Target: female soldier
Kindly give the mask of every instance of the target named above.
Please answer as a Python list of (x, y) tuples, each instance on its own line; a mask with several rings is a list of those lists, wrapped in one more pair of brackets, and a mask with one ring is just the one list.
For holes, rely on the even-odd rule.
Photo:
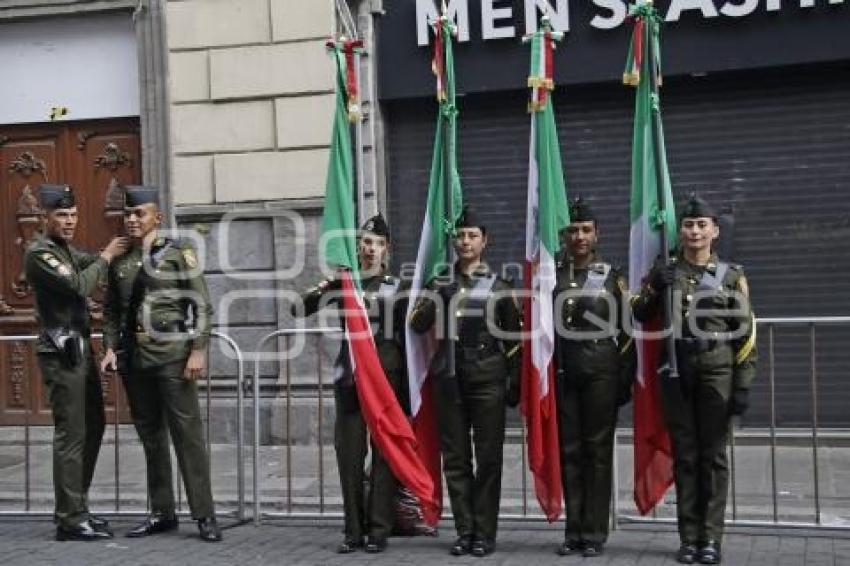
[(672, 286), (674, 330), (679, 379), (661, 379), (661, 389), (665, 420), (673, 445), (678, 527), (681, 545), (676, 558), (681, 563), (719, 564), (721, 557), (721, 542), (728, 484), (726, 444), (731, 416), (742, 414), (748, 407), (748, 390), (755, 373), (755, 326), (748, 295), (748, 286), (741, 266), (720, 261), (711, 246), (719, 235), (716, 212), (703, 200), (692, 194), (681, 214), (679, 230), (680, 252), (668, 262), (657, 265), (650, 273), (632, 306), (635, 317), (639, 322), (647, 322), (660, 313), (662, 293)]
[(558, 550), (559, 555), (583, 554), (587, 558), (602, 554), (608, 534), (611, 495), (613, 443), (618, 407), (629, 401), (634, 370), (634, 348), (632, 339), (625, 334), (622, 322), (624, 297), (627, 293), (627, 286), (620, 271), (602, 260), (595, 248), (598, 240), (597, 222), (592, 209), (579, 197), (570, 207), (571, 224), (566, 228), (565, 251), (557, 266), (557, 283), (555, 291), (556, 320), (559, 324), (556, 346), (558, 404), (562, 471), (566, 516), (565, 540)]
[[(364, 492), (364, 465), (367, 454), (367, 427), (362, 415), (346, 345), (343, 341), (336, 363), (335, 397), (336, 417), (334, 434), (344, 511), (344, 539), (337, 548), (337, 553), (348, 554), (362, 547), (369, 553), (379, 553), (385, 550), (395, 522), (395, 499), (398, 483), (385, 459), (373, 443), (370, 482), (370, 494), (367, 503)], [(389, 229), (382, 215), (378, 214), (367, 221), (361, 229), (358, 241), (358, 256), (364, 300), (373, 323), (375, 345), (384, 371), (402, 406), (406, 405), (403, 348), (401, 342), (404, 306), (396, 297), (400, 284), (399, 279), (390, 275), (386, 267), (390, 236)], [(326, 279), (302, 295), (302, 305), (292, 305), (292, 316), (309, 316), (326, 306), (341, 307), (341, 285), (339, 279)]]

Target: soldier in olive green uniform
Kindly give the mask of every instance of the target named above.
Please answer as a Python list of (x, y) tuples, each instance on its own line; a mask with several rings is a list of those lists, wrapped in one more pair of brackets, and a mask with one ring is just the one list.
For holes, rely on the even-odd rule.
[[(118, 366), (126, 388), (132, 416), (144, 449), (152, 514), (126, 536), (141, 537), (177, 528), (168, 438), (172, 438), (193, 519), (197, 520), (201, 538), (212, 543), (222, 539), (216, 522), (211, 490), (209, 463), (203, 433), (196, 382), (203, 373), (212, 313), (208, 291), (194, 251), (189, 245), (156, 235), (162, 218), (157, 189), (152, 187), (126, 187), (125, 226), (134, 246), (110, 267), (104, 321), (104, 342), (108, 349), (102, 364), (105, 369)], [(186, 326), (190, 309), (193, 315), (194, 333)]]
[(36, 312), (41, 329), (37, 346), (39, 368), (48, 390), (55, 427), (53, 461), (57, 540), (94, 540), (112, 537), (106, 521), (91, 514), (88, 509), (87, 496), (92, 479), (105, 425), (101, 383), (92, 355), (87, 299), (106, 272), (109, 262), (124, 251), (127, 242), (120, 238), (113, 239), (100, 255), (88, 255), (71, 246), (78, 220), (74, 194), (70, 187), (63, 185), (41, 185), (39, 193), (45, 224), (44, 233), (38, 234), (28, 248), (24, 260), (27, 279), (34, 291)]
[(611, 500), (613, 443), (618, 407), (629, 401), (635, 366), (635, 351), (633, 340), (625, 333), (622, 317), (627, 285), (620, 271), (602, 260), (595, 250), (598, 236), (596, 219), (590, 207), (579, 198), (570, 207), (570, 224), (567, 229), (566, 253), (558, 263), (555, 296), (556, 319), (560, 323), (556, 345), (557, 384), (562, 474), (566, 514), (565, 542), (557, 550), (562, 556), (582, 552), (586, 558), (601, 555), (608, 535)]
[[(393, 529), (395, 518), (395, 499), (398, 483), (385, 459), (373, 443), (370, 483), (370, 498), (367, 505), (364, 495), (364, 464), (367, 453), (367, 427), (362, 415), (349, 358), (347, 343), (343, 340), (335, 366), (335, 444), (344, 508), (344, 539), (337, 549), (338, 553), (349, 553), (364, 545), (363, 537), (368, 534), (364, 549), (371, 553), (382, 552)], [(381, 363), (388, 380), (403, 408), (407, 403), (405, 369), (401, 339), (403, 333), (404, 305), (397, 297), (401, 281), (387, 273), (385, 264), (390, 236), (386, 222), (380, 214), (365, 222), (358, 240), (358, 252), (365, 305), (373, 323), (374, 339)], [(329, 279), (307, 291), (302, 297), (303, 304), (292, 305), (292, 316), (309, 316), (326, 306), (341, 307), (341, 286), (338, 279)]]
[(712, 251), (712, 243), (719, 235), (716, 213), (706, 202), (692, 195), (681, 214), (679, 235), (681, 251), (676, 257), (652, 270), (632, 306), (635, 317), (639, 322), (648, 322), (662, 310), (662, 293), (670, 286), (673, 291), (673, 322), (676, 333), (676, 352), (680, 379), (662, 379), (661, 391), (666, 422), (673, 444), (678, 526), (681, 543), (677, 558), (680, 563), (716, 564), (720, 562), (724, 517), (728, 485), (728, 467), (726, 449), (731, 416), (742, 414), (748, 407), (748, 390), (755, 375), (756, 363), (754, 318), (750, 306), (748, 286), (741, 266), (723, 262)]
[[(410, 324), (417, 333), (428, 332), (436, 323), (449, 331), (441, 335), (440, 351), (435, 357), (431, 368), (445, 475), (458, 537), (451, 549), (453, 555), (473, 554), (479, 557), (494, 552), (500, 499), (506, 405), (515, 406), (519, 400), (520, 347), (519, 343), (520, 315), (510, 284), (491, 272), (481, 259), (487, 240), (485, 227), (467, 207), (457, 225), (457, 236), (454, 244), (458, 259), (451, 273), (437, 279), (431, 290), (435, 293), (420, 297), (411, 313)], [(454, 349), (454, 375), (448, 366), (447, 348)], [(487, 312), (495, 315), (495, 320), (487, 320)]]

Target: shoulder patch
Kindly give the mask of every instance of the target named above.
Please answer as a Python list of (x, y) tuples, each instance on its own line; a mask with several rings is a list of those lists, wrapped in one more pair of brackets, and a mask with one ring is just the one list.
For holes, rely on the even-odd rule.
[(198, 262), (197, 257), (193, 249), (189, 248), (185, 248), (180, 251), (187, 265), (191, 269), (196, 269), (198, 266)]
[(737, 280), (736, 285), (740, 292), (747, 297), (750, 297), (749, 286), (747, 280), (743, 273), (741, 273)]
[(64, 277), (72, 275), (73, 271), (70, 266), (59, 260), (53, 253), (47, 252), (40, 253), (40, 258), (51, 268), (55, 270), (60, 275)]
[(61, 263), (55, 256), (54, 254), (47, 252), (43, 252), (45, 253), (40, 254), (41, 259), (47, 263), (50, 267), (57, 268)]

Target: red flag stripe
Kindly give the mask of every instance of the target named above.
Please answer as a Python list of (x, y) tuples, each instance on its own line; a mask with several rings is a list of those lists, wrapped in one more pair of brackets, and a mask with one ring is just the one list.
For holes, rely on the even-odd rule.
[[(663, 345), (659, 340), (641, 340), (636, 343), (643, 361), (643, 373), (635, 382), (633, 406), (634, 424), (634, 500), (639, 512), (643, 515), (648, 514), (661, 499), (673, 482), (672, 465), (672, 450), (669, 436), (663, 416), (657, 372)], [(660, 322), (650, 325), (643, 325), (642, 331), (658, 331), (661, 326)]]
[(387, 379), (376, 351), (368, 318), (353, 283), (350, 273), (346, 272), (342, 274), (343, 310), (346, 333), (361, 411), (373, 440), (400, 483), (406, 486), (419, 499), (425, 520), (429, 525), (436, 525), (440, 517), (440, 502), (435, 497), (435, 489), (431, 474), (420, 457), (419, 446), (408, 418), (404, 414)]
[[(559, 436), (554, 374), (554, 367), (551, 363), (547, 369), (548, 393), (545, 398), (541, 398), (539, 385), (541, 377), (533, 363), (531, 338), (525, 338), (522, 352), (522, 364), (521, 409), (526, 421), (529, 466), (534, 479), (535, 493), (539, 504), (549, 522), (554, 522), (560, 517), (562, 510), (562, 487)], [(530, 336), (534, 335), (536, 321), (532, 321), (532, 307), (530, 293), (523, 299), (524, 327)], [(530, 291), (533, 275), (531, 262), (526, 262), (525, 273), (526, 288)]]

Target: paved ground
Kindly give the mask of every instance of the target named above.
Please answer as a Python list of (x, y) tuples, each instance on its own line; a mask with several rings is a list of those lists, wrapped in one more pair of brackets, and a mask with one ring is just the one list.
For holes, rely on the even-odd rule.
[[(393, 539), (387, 554), (375, 556), (362, 553), (342, 558), (333, 552), (340, 538), (340, 519), (327, 518), (308, 522), (302, 519), (266, 520), (260, 528), (223, 516), (220, 521), (227, 526), (224, 544), (212, 545), (198, 541), (194, 524), (185, 521), (180, 532), (139, 541), (120, 537), (137, 519), (124, 516), (112, 519), (119, 536), (109, 543), (54, 543), (52, 523), (46, 518), (16, 516), (25, 509), (29, 492), (29, 510), (49, 515), (52, 509), (50, 428), (33, 429), (28, 459), (22, 440), (13, 428), (0, 429), (0, 562), (12, 565), (117, 565), (123, 566), (311, 564), (399, 564), (403, 566), (425, 564), (475, 564), (477, 559), (449, 557), (446, 550), (453, 538), (451, 522), (442, 525), (440, 538)], [(326, 513), (339, 516), (341, 503), (332, 448), (311, 446), (263, 446), (259, 470), (263, 512)], [(812, 530), (732, 527), (724, 545), (724, 564), (739, 566), (850, 566), (850, 530)], [(506, 517), (539, 514), (527, 479), (523, 490), (523, 461), (519, 443), (506, 446), (502, 510), (503, 518), (497, 554), (484, 561), (489, 564), (533, 566), (545, 564), (588, 564), (583, 558), (559, 558), (553, 553), (561, 537), (562, 524), (551, 526), (542, 521), (510, 522)], [(120, 512), (145, 512), (144, 462), (135, 432), (122, 426), (119, 446), (116, 451), (113, 430), (107, 432), (92, 492), (92, 508), (107, 514), (116, 509), (116, 472)], [(814, 517), (812, 449), (804, 443), (782, 446), (777, 449), (778, 517), (783, 521), (811, 523)], [(634, 565), (672, 565), (677, 539), (671, 525), (627, 525), (611, 535), (607, 554), (589, 564)], [(738, 480), (736, 491), (738, 518), (768, 520), (772, 517), (770, 450), (764, 445), (740, 445), (736, 448)], [(850, 447), (823, 447), (819, 457), (821, 521), (830, 527), (848, 527), (850, 518)], [(214, 494), (221, 514), (233, 513), (236, 505), (236, 450), (232, 444), (212, 444)], [(631, 449), (626, 442), (618, 450), (620, 514), (635, 514), (631, 498)], [(245, 451), (247, 513), (251, 511), (252, 464), (250, 450)], [(671, 518), (674, 512), (673, 492), (668, 493), (657, 516)]]
[[(342, 556), (333, 553), (339, 538), (340, 524), (326, 521), (314, 523), (292, 521), (268, 523), (257, 528), (252, 525), (236, 526), (226, 529), (224, 542), (219, 544), (202, 543), (195, 536), (194, 525), (184, 524), (179, 532), (145, 539), (125, 539), (120, 534), (132, 524), (125, 519), (112, 522), (119, 536), (107, 543), (53, 542), (53, 525), (47, 520), (12, 520), (0, 519), (0, 554), (3, 564), (18, 566), (39, 565), (83, 566), (243, 565), (401, 565), (406, 566), (433, 564), (459, 565), (483, 563), (487, 564), (533, 566), (548, 564), (576, 564), (665, 566), (675, 564), (672, 554), (677, 545), (676, 535), (670, 531), (648, 530), (635, 527), (612, 534), (605, 556), (588, 561), (579, 557), (560, 558), (553, 553), (561, 536), (559, 526), (516, 524), (502, 525), (497, 553), (485, 559), (451, 557), (446, 552), (451, 540), (451, 524), (444, 525), (439, 538), (392, 539), (389, 549), (382, 555), (357, 554)], [(850, 566), (850, 537), (829, 536), (790, 532), (763, 532), (759, 534), (739, 532), (727, 535), (724, 547), (724, 564), (739, 566)]]

